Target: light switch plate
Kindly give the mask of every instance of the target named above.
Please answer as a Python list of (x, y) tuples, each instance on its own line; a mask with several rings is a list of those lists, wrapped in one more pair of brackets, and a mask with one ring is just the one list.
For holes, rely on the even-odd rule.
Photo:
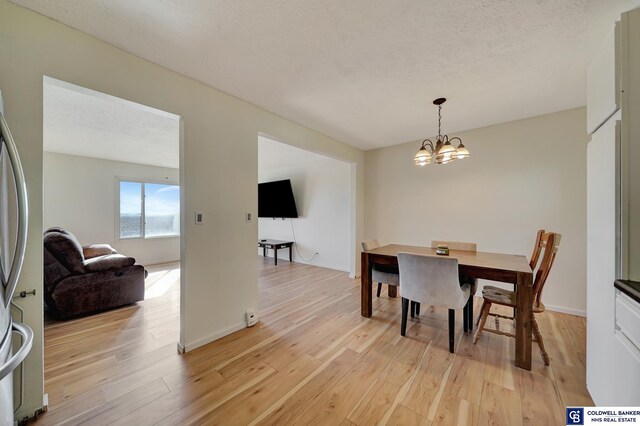
[(245, 212), (245, 222), (248, 223), (252, 223), (253, 219), (253, 217), (252, 213), (249, 212)]
[(200, 212), (196, 212), (195, 215), (195, 224), (198, 225), (203, 224), (204, 222), (204, 214)]

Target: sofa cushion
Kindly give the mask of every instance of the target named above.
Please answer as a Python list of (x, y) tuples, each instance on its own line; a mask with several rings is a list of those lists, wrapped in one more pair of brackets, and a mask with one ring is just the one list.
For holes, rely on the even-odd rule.
[(88, 259), (104, 255), (112, 254), (116, 254), (118, 252), (108, 244), (94, 244), (89, 246), (83, 246), (83, 252), (85, 259)]
[(144, 269), (140, 264), (125, 268), (70, 276), (60, 282), (53, 293), (45, 292), (45, 300), (52, 314), (60, 318), (67, 318), (133, 303), (144, 299), (145, 288), (144, 279)]
[(88, 259), (84, 262), (85, 269), (89, 272), (94, 272), (103, 271), (111, 269), (118, 269), (134, 265), (135, 263), (135, 259), (131, 257), (127, 257), (121, 254), (109, 254), (107, 255), (99, 256), (94, 258)]
[(65, 232), (65, 233), (54, 231), (46, 231), (44, 238), (44, 246), (50, 253), (70, 271), (77, 274), (84, 273), (84, 259), (82, 247), (73, 234)]

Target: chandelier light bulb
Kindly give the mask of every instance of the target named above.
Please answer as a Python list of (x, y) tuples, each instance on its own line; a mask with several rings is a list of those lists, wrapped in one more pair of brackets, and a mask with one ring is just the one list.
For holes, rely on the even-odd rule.
[(416, 154), (414, 158), (414, 164), (417, 166), (424, 166), (430, 163), (432, 158), (432, 156), (427, 149), (423, 146), (422, 146)]
[(458, 159), (462, 159), (469, 158), (470, 156), (470, 154), (466, 147), (461, 143), (460, 144), (456, 150), (456, 156)]

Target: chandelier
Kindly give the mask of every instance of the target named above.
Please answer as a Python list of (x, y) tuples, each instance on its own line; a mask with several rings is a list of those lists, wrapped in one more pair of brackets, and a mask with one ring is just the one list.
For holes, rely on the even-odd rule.
[[(414, 157), (414, 164), (421, 167), (431, 163), (435, 156), (435, 164), (446, 164), (455, 160), (469, 158), (470, 154), (459, 137), (450, 138), (446, 135), (441, 135), (441, 116), (442, 104), (446, 102), (446, 98), (438, 98), (433, 101), (433, 104), (438, 106), (438, 134), (434, 142), (429, 139), (423, 140), (420, 148)], [(457, 139), (459, 142), (457, 149), (450, 143)]]

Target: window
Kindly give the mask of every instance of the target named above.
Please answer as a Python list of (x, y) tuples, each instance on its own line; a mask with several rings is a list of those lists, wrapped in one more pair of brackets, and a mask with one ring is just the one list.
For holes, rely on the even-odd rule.
[(119, 181), (119, 220), (120, 238), (124, 239), (131, 238), (147, 238), (171, 236), (178, 236), (180, 228), (180, 213), (179, 186), (175, 185), (127, 181)]
[(143, 220), (142, 211), (143, 201), (142, 184), (137, 182), (128, 182), (120, 181), (120, 238), (138, 238), (143, 236)]

